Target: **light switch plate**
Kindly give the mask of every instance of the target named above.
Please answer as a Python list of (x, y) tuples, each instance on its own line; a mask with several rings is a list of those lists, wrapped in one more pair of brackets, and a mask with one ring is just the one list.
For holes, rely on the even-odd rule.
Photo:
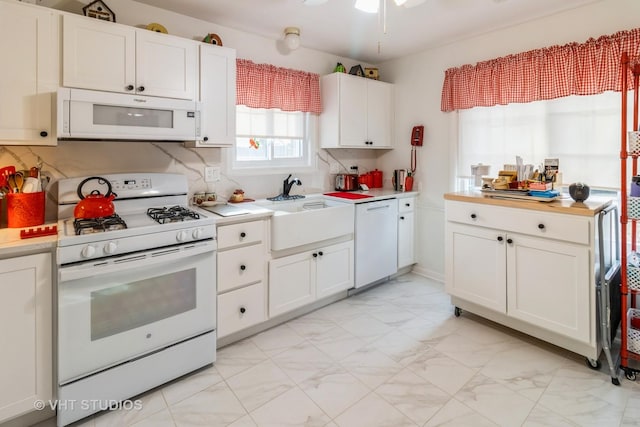
[(204, 178), (205, 182), (215, 182), (220, 181), (220, 168), (218, 167), (205, 167), (205, 171)]

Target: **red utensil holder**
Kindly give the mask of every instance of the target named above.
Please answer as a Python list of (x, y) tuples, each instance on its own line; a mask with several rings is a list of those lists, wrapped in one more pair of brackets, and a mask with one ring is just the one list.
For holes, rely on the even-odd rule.
[(7, 209), (7, 226), (10, 228), (19, 228), (40, 225), (44, 224), (45, 220), (45, 192), (36, 192), (34, 193), (10, 193), (6, 195)]

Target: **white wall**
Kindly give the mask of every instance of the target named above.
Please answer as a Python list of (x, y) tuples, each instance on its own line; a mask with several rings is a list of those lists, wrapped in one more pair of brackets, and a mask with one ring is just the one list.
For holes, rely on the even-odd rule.
[[(443, 194), (453, 189), (454, 177), (459, 172), (453, 171), (456, 140), (456, 113), (444, 113), (440, 112), (441, 89), (446, 69), (506, 55), (554, 45), (561, 45), (571, 42), (583, 42), (590, 38), (639, 27), (640, 0), (603, 0), (596, 3), (562, 13), (440, 47), (379, 65), (380, 72), (395, 84), (396, 145), (394, 150), (380, 157), (378, 166), (385, 170), (408, 167), (410, 152), (409, 139), (411, 127), (417, 124), (425, 124), (425, 145), (418, 149), (416, 187), (421, 191), (418, 206), (418, 271), (436, 278), (442, 278), (444, 274), (444, 206)], [(468, 175), (470, 171), (460, 171), (459, 174)]]

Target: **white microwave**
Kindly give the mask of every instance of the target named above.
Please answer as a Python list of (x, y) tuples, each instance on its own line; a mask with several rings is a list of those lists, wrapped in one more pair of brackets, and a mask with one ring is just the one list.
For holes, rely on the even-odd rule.
[(201, 139), (200, 113), (199, 102), (193, 101), (98, 91), (70, 88), (59, 88), (57, 95), (57, 139), (106, 140), (178, 141), (196, 141)]

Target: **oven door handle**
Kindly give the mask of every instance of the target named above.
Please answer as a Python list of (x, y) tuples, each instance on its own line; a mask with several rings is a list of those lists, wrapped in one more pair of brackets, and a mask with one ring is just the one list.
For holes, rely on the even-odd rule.
[(211, 241), (207, 241), (182, 246), (170, 247), (130, 254), (120, 257), (108, 258), (85, 262), (85, 263), (59, 267), (59, 281), (63, 282), (117, 272), (121, 272), (125, 268), (130, 269), (142, 267), (148, 267), (152, 265), (164, 263), (210, 252), (214, 255), (216, 248), (215, 242)]

